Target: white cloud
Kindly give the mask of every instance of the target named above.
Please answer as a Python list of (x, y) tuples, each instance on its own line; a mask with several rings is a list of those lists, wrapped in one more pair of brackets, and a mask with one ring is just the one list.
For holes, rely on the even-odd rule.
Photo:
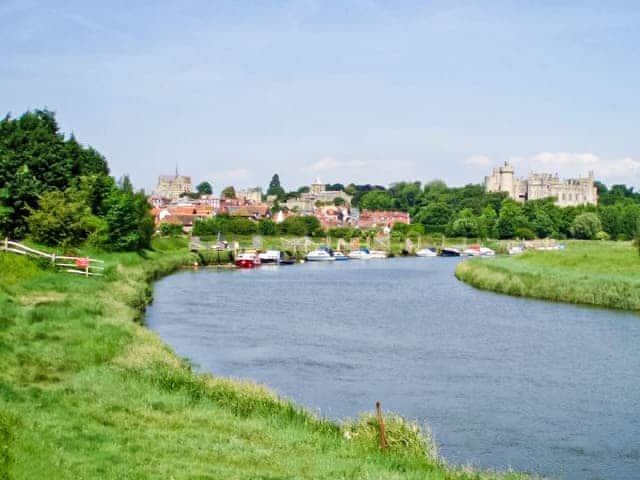
[(486, 167), (490, 165), (491, 161), (488, 156), (479, 154), (474, 154), (466, 159), (465, 162), (466, 165), (477, 167)]
[(594, 153), (588, 152), (577, 153), (573, 152), (541, 152), (530, 156), (518, 156), (510, 157), (509, 162), (517, 167), (517, 175), (523, 176), (530, 172), (537, 172), (556, 173), (565, 178), (575, 178), (582, 175), (586, 175), (589, 171), (593, 171), (596, 179), (608, 183), (624, 183), (636, 185), (640, 182), (640, 161), (629, 157), (619, 158), (603, 158)]
[(574, 165), (578, 166), (583, 165), (592, 165), (600, 162), (600, 158), (596, 155), (592, 153), (580, 153), (558, 152), (554, 153), (550, 152), (542, 152), (532, 157), (532, 161), (545, 165), (547, 164), (552, 165)]
[(348, 161), (340, 161), (328, 156), (321, 159), (309, 166), (306, 170), (316, 173), (324, 172), (341, 168), (357, 168), (366, 166), (367, 162), (362, 161), (358, 160)]
[(627, 157), (626, 158), (611, 160), (602, 162), (602, 165), (598, 166), (596, 171), (598, 175), (617, 178), (621, 179), (626, 177), (630, 180), (640, 178), (640, 161)]

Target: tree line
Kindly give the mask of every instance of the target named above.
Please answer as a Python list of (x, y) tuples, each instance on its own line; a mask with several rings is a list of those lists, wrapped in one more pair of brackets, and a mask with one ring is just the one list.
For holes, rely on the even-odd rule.
[(36, 242), (50, 246), (74, 246), (84, 243), (111, 250), (138, 250), (149, 247), (155, 224), (144, 191), (136, 191), (127, 177), (117, 181), (110, 177), (106, 159), (93, 148), (81, 145), (72, 134), (68, 137), (61, 133), (53, 112), (46, 110), (35, 110), (24, 113), (18, 119), (7, 115), (0, 121), (0, 235), (20, 239), (28, 235)]
[[(483, 185), (471, 184), (460, 187), (449, 187), (442, 181), (436, 180), (423, 185), (419, 182), (397, 182), (388, 187), (368, 184), (326, 184), (327, 191), (343, 191), (352, 196), (351, 207), (374, 211), (393, 210), (407, 212), (411, 215), (412, 223), (423, 227), (420, 231), (459, 237), (471, 237), (508, 239), (513, 238), (607, 238), (621, 240), (627, 240), (637, 237), (640, 227), (640, 193), (625, 185), (613, 185), (610, 189), (601, 182), (596, 182), (599, 199), (598, 206), (586, 205), (574, 207), (557, 207), (551, 198), (520, 203), (512, 200), (503, 192), (487, 193)], [(267, 193), (275, 195), (280, 202), (309, 191), (308, 186), (287, 192), (281, 187), (279, 175), (275, 174), (272, 178)], [(349, 237), (356, 233), (338, 229), (333, 231), (333, 235)]]

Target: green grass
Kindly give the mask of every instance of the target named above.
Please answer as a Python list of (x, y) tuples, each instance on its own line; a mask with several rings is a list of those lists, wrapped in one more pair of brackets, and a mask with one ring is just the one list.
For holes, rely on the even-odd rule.
[(640, 257), (636, 248), (627, 242), (573, 241), (568, 243), (566, 250), (556, 251), (530, 251), (518, 256), (486, 259), (474, 259), (465, 261), (459, 264), (456, 270), (457, 278), (479, 288), (517, 296), (523, 296), (563, 302), (586, 304), (640, 312)]
[(318, 418), (259, 385), (196, 374), (150, 331), (139, 322), (143, 308), (150, 299), (150, 281), (194, 261), (183, 243), (164, 242), (146, 254), (110, 254), (82, 251), (107, 260), (107, 275), (102, 278), (86, 278), (53, 271), (44, 264), (12, 254), (0, 253), (0, 456), (0, 479), (187, 478), (234, 479), (462, 479), (523, 478), (516, 474), (501, 475), (449, 467), (438, 458), (429, 435), (423, 435), (414, 425), (392, 415), (386, 417), (389, 451), (383, 454), (377, 449), (377, 427), (371, 414), (341, 425)]

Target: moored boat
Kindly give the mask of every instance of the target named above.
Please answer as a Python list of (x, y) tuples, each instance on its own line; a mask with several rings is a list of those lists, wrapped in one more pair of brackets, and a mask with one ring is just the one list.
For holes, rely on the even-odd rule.
[(234, 262), (237, 268), (253, 268), (261, 264), (261, 260), (259, 254), (256, 252), (244, 252), (237, 255)]
[(370, 254), (372, 259), (386, 259), (388, 256), (387, 252), (386, 252), (382, 250), (370, 250)]
[(440, 252), (440, 256), (445, 257), (457, 257), (461, 256), (461, 254), (459, 250), (455, 248), (451, 247), (444, 247), (446, 248), (442, 248)]
[(351, 259), (362, 260), (367, 260), (372, 258), (370, 251), (366, 248), (362, 246), (359, 250), (355, 250), (350, 252), (347, 256)]
[(495, 251), (487, 247), (483, 247), (479, 245), (471, 245), (469, 248), (465, 249), (462, 253), (467, 256), (477, 256), (484, 257), (495, 256)]
[(326, 248), (319, 248), (321, 249), (314, 250), (310, 252), (306, 255), (306, 261), (334, 261), (336, 260)]
[(428, 247), (421, 249), (416, 252), (416, 256), (421, 257), (435, 257), (437, 256), (437, 252), (435, 248), (431, 247)]
[(259, 253), (259, 257), (262, 264), (279, 264), (281, 261), (282, 255), (279, 250), (269, 250)]
[(333, 254), (334, 259), (337, 261), (343, 261), (350, 260), (348, 259), (350, 258), (340, 251), (334, 251)]

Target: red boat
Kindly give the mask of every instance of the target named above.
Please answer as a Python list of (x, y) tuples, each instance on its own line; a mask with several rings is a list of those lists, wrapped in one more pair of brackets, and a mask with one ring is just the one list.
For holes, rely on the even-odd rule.
[(253, 268), (260, 265), (261, 261), (258, 252), (247, 252), (236, 255), (235, 263), (236, 267), (241, 268)]

